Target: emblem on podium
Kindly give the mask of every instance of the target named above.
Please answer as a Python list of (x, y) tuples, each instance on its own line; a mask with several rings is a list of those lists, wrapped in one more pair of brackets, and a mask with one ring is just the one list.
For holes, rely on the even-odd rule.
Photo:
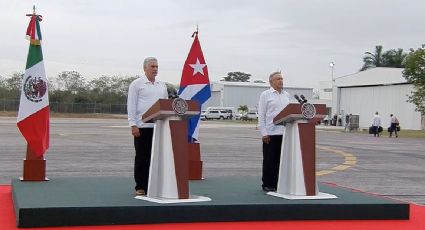
[(304, 118), (309, 119), (313, 119), (316, 114), (316, 110), (314, 105), (310, 103), (303, 103), (301, 107), (301, 112)]
[(178, 115), (182, 115), (186, 113), (188, 109), (188, 105), (186, 101), (184, 99), (180, 98), (175, 98), (172, 103), (172, 107), (176, 114), (177, 113)]

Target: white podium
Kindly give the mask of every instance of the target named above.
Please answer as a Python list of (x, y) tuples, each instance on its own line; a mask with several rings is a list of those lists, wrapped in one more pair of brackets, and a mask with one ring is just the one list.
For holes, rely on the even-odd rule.
[(187, 119), (190, 117), (199, 113), (199, 106), (197, 102), (190, 100), (186, 101), (180, 98), (176, 99), (159, 99), (142, 117), (143, 122), (155, 122), (152, 147), (147, 196), (136, 196), (137, 199), (141, 199), (159, 203), (197, 202), (202, 201), (210, 201), (208, 197), (190, 195), (189, 188), (189, 179), (187, 127)]
[[(276, 192), (270, 192), (266, 194), (281, 197), (287, 199), (332, 199), (337, 197), (333, 195), (319, 192), (316, 179), (315, 128), (315, 124), (326, 116), (326, 107), (323, 103), (314, 105), (305, 102), (304, 109), (302, 104), (291, 103), (276, 116), (273, 120), (274, 124), (285, 124), (284, 128), (285, 130), (282, 142), (280, 165), (278, 183)], [(310, 115), (306, 116), (306, 107)]]

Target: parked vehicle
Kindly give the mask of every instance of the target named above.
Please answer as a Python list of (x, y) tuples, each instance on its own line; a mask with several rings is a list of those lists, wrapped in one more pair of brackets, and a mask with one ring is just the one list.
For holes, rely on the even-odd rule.
[(232, 115), (233, 117), (231, 110), (221, 110), (211, 109), (207, 109), (205, 113), (204, 114), (206, 120), (211, 119), (218, 119), (222, 120), (227, 119), (231, 119)]
[(201, 110), (200, 119), (202, 120), (206, 120), (205, 115), (206, 110)]
[(235, 120), (241, 120), (243, 115), (242, 113), (236, 113), (234, 117), (235, 117)]
[(248, 112), (242, 116), (242, 120), (258, 120), (258, 112)]

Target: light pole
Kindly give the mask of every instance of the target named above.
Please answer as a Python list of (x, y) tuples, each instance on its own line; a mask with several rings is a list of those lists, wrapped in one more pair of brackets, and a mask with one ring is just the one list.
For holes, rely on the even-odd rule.
[(331, 69), (332, 85), (332, 89), (333, 87), (334, 79), (333, 74), (334, 76), (334, 68), (335, 64), (333, 61), (329, 63), (329, 66)]
[[(332, 109), (334, 104), (333, 97), (334, 99), (333, 95), (334, 79), (334, 68), (335, 64), (332, 60), (329, 64), (329, 66), (331, 69), (331, 97), (332, 105), (330, 113), (330, 115), (328, 116), (332, 117)], [(332, 121), (332, 118), (329, 120)], [(330, 122), (331, 124), (333, 123), (331, 122)], [(336, 122), (335, 120), (334, 122)]]

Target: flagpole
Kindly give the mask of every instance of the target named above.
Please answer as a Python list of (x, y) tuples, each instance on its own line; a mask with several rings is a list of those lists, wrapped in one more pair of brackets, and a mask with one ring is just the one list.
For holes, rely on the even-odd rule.
[(197, 37), (199, 29), (198, 26), (198, 25), (197, 23), (196, 30), (197, 31), (194, 31), (191, 37), (193, 38), (196, 34)]
[[(203, 163), (201, 159), (200, 143), (197, 139), (197, 133), (196, 135), (196, 139), (193, 135), (199, 127), (199, 118), (198, 116), (197, 125), (194, 126), (195, 119), (192, 123), (192, 118), (188, 121), (192, 124), (188, 128), (190, 129), (191, 134), (188, 139), (189, 159), (189, 180), (200, 180), (204, 179), (202, 175)], [(201, 69), (206, 68), (206, 64), (204, 63), (202, 65), (198, 61), (201, 60), (204, 62), (203, 57), (202, 51), (200, 46), (198, 38), (199, 30), (199, 26), (197, 23), (196, 29), (192, 34), (193, 41), (192, 46), (187, 59), (183, 68), (182, 79), (181, 83), (186, 82), (185, 86), (189, 85), (193, 85), (192, 77), (194, 76), (194, 69), (186, 69), (189, 68), (195, 68), (192, 66), (201, 65)], [(202, 82), (208, 90), (204, 90), (194, 98), (194, 95), (187, 96), (186, 100), (201, 100), (203, 104), (204, 102), (211, 96), (206, 97), (207, 91), (209, 91), (209, 95), (210, 95), (208, 74), (204, 75), (204, 71), (200, 72), (197, 71), (198, 76), (203, 76), (197, 79), (206, 79), (206, 81)], [(189, 58), (192, 54), (195, 58), (189, 62)], [(187, 81), (192, 83), (188, 84), (187, 85)], [(200, 109), (201, 109), (202, 105), (200, 103)], [(182, 84), (179, 86), (182, 87)]]
[[(46, 177), (46, 160), (44, 159), (44, 155), (39, 156), (32, 150), (31, 149), (28, 143), (27, 142), (27, 146), (25, 159), (23, 159), (23, 177), (19, 177), (21, 181), (46, 181), (50, 180)], [(38, 16), (40, 15), (36, 15), (35, 6), (34, 4), (33, 7), (33, 13), (31, 14), (26, 14), (26, 16), (31, 16), (29, 17)], [(30, 46), (32, 45), (30, 41)]]

